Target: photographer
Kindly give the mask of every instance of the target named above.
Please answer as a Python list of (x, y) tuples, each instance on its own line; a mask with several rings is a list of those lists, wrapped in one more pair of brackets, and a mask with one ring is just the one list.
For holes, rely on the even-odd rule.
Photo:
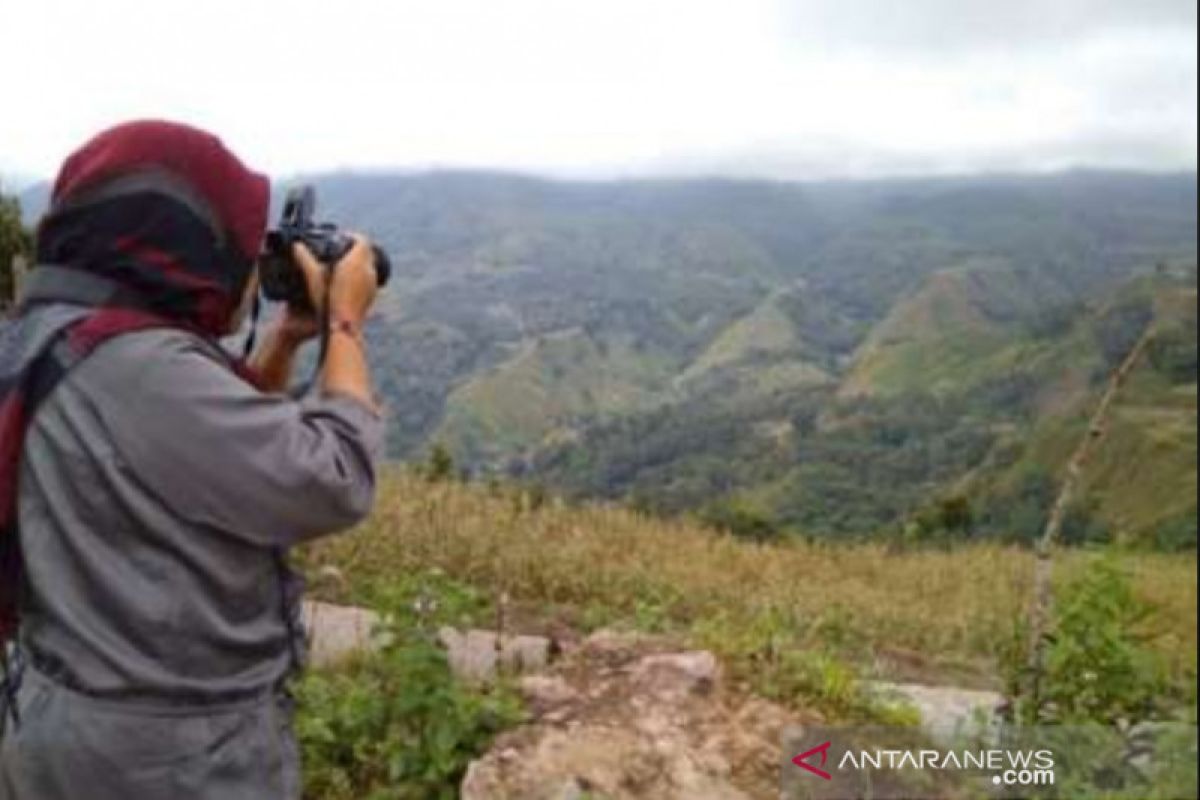
[[(302, 789), (285, 681), (300, 665), (303, 643), (299, 622), (299, 582), (285, 564), (289, 545), (355, 525), (371, 508), (383, 424), (372, 395), (361, 327), (377, 290), (372, 248), (360, 238), (331, 270), (297, 243), (292, 253), (317, 311), (284, 310), (249, 367), (233, 360), (217, 342), (240, 327), (258, 290), (257, 265), (270, 201), (268, 179), (249, 170), (214, 137), (190, 127), (163, 122), (135, 122), (102, 132), (64, 162), (37, 237), (37, 259), (14, 319), (0, 329), (0, 642), (19, 630), (0, 711), (7, 725), (0, 751), (0, 797), (4, 800), (207, 798), (299, 798)], [(299, 402), (284, 394), (297, 348), (317, 334), (329, 337), (317, 387)]]

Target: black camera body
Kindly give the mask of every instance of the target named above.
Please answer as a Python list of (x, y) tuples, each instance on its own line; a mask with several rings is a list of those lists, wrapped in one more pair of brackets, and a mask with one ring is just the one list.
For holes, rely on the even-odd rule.
[[(314, 221), (316, 201), (315, 188), (309, 184), (289, 189), (284, 203), (278, 227), (267, 231), (264, 250), (259, 263), (262, 294), (269, 300), (286, 302), (296, 308), (311, 310), (312, 306), (303, 271), (293, 258), (292, 247), (295, 242), (303, 242), (327, 271), (332, 271), (336, 265), (354, 245), (354, 239), (331, 223), (318, 223)], [(384, 286), (390, 277), (391, 267), (387, 254), (379, 247), (373, 246), (374, 264), (379, 286)]]

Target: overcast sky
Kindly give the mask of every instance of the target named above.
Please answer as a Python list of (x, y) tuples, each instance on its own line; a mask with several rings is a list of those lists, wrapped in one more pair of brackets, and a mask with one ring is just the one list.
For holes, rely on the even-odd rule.
[(250, 163), (277, 175), (343, 167), (494, 167), (573, 176), (713, 174), (799, 178), (1054, 169), (1078, 166), (1195, 170), (1197, 141), (1197, 0), (553, 0), (275, 1), (235, 0), (0, 0), (0, 175), (51, 176), (64, 154), (102, 127), (129, 118), (155, 116), (189, 121), (215, 131)]

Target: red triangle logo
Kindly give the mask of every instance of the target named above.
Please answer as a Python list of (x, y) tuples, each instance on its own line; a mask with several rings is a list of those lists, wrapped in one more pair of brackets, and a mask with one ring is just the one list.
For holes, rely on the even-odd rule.
[(824, 766), (828, 759), (828, 751), (832, 743), (828, 741), (822, 744), (796, 756), (792, 759), (792, 763), (799, 767), (808, 771), (826, 780), (832, 780), (831, 774), (821, 769), (806, 762), (810, 758), (818, 754), (820, 755), (820, 765)]

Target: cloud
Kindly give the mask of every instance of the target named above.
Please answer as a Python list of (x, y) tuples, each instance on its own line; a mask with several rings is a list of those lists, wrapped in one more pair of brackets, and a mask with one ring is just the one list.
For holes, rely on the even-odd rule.
[(828, 138), (785, 144), (764, 144), (739, 150), (682, 153), (627, 171), (634, 174), (646, 172), (675, 176), (703, 175), (710, 176), (731, 175), (782, 180), (863, 179), (885, 177), (943, 176), (979, 173), (1035, 173), (1086, 168), (1174, 171), (1195, 168), (1195, 161), (1188, 162), (1189, 153), (1173, 146), (1152, 133), (1100, 132), (1087, 132), (1033, 144), (993, 145), (982, 148), (954, 148), (920, 151), (878, 144), (867, 146), (845, 140)]
[(828, 46), (929, 53), (936, 58), (961, 50), (983, 48), (1018, 50), (1059, 45), (1110, 33), (1144, 30), (1194, 32), (1197, 22), (1196, 0), (942, 0), (904, 0), (900, 2), (881, 2), (877, 0), (795, 0), (781, 4), (788, 36), (811, 43), (822, 43)]
[(365, 0), (264, 2), (224, 0), (179, 4), (134, 0), (40, 0), (6, 7), (0, 72), (17, 77), (6, 86), (6, 108), (17, 111), (0, 120), (0, 170), (48, 175), (67, 152), (104, 125), (133, 117), (165, 115), (215, 130), (251, 163), (278, 174), (344, 167), (496, 167), (576, 176), (692, 171), (787, 177), (1048, 168), (1064, 164), (1194, 169), (1196, 144), (1195, 0), (1034, 0), (774, 1), (768, 0), (416, 0), (380, 3)]

